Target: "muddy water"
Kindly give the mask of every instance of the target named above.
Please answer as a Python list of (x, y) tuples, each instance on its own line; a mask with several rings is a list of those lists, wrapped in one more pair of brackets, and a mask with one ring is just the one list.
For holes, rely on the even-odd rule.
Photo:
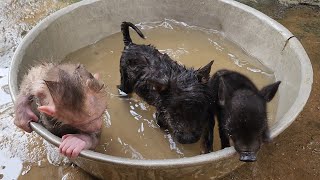
[[(102, 134), (101, 143), (97, 151), (111, 155), (126, 157), (137, 159), (159, 159), (189, 157), (200, 154), (200, 142), (190, 145), (181, 145), (174, 140), (169, 133), (161, 130), (158, 126), (154, 117), (155, 109), (144, 102), (139, 97), (135, 96), (128, 98), (119, 97), (119, 90), (115, 87), (120, 83), (119, 61), (123, 48), (122, 33), (116, 33), (96, 43), (81, 49), (67, 56), (65, 61), (76, 63), (82, 63), (92, 72), (96, 72), (100, 73), (103, 81), (107, 84), (109, 97), (108, 106), (108, 114), (105, 120), (105, 127)], [(189, 67), (193, 67), (198, 68), (205, 65), (211, 60), (215, 60), (212, 70), (212, 74), (219, 69), (226, 68), (240, 72), (251, 78), (260, 88), (274, 81), (274, 76), (272, 72), (265, 67), (257, 60), (247, 54), (240, 48), (228, 40), (220, 33), (214, 30), (206, 29), (190, 26), (186, 24), (172, 20), (166, 20), (162, 21), (149, 23), (140, 23), (139, 26), (148, 39), (144, 40), (139, 38), (134, 31), (131, 31), (133, 42), (140, 44), (154, 44), (161, 52), (166, 53), (176, 61)], [(270, 124), (272, 124), (277, 100), (274, 100), (269, 108), (269, 117)], [(220, 147), (217, 131), (215, 131), (215, 144), (214, 146), (217, 151)]]

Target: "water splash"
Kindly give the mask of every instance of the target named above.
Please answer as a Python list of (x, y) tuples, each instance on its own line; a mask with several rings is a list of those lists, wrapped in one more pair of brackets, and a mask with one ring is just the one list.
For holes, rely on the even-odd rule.
[(168, 141), (170, 145), (170, 149), (176, 152), (177, 154), (184, 155), (182, 151), (178, 148), (176, 142), (175, 142), (170, 134), (167, 134), (163, 136), (168, 140)]
[[(147, 22), (142, 22), (136, 25), (143, 30), (148, 30), (161, 27), (162, 28), (170, 30), (178, 30), (182, 28), (187, 29), (187, 31), (200, 31), (205, 33), (209, 35), (208, 40), (209, 44), (213, 46), (217, 51), (221, 52), (221, 54), (227, 54), (231, 61), (237, 66), (241, 68), (244, 68), (251, 72), (263, 74), (271, 77), (273, 76), (273, 72), (260, 65), (262, 63), (258, 60), (256, 61), (261, 63), (252, 64), (248, 62), (245, 57), (238, 57), (232, 53), (230, 51), (224, 44), (220, 43), (221, 38), (226, 38), (223, 32), (218, 31), (214, 29), (210, 29), (196, 26), (189, 25), (185, 22), (181, 22), (171, 19), (164, 19), (163, 21)], [(176, 49), (169, 48), (167, 49), (160, 49), (159, 51), (162, 53), (166, 53), (172, 58), (182, 64), (180, 61), (183, 56), (188, 54), (194, 51), (195, 53), (199, 49), (188, 49), (182, 45)], [(217, 34), (219, 35), (219, 39), (215, 39), (218, 37)]]
[(182, 62), (180, 62), (179, 60), (181, 56), (189, 54), (189, 51), (185, 48), (181, 47), (177, 47), (179, 48), (175, 50), (176, 49), (161, 49), (163, 50), (159, 49), (159, 50), (161, 53), (165, 53), (169, 55), (171, 57), (177, 61), (178, 61), (178, 63), (182, 64)]

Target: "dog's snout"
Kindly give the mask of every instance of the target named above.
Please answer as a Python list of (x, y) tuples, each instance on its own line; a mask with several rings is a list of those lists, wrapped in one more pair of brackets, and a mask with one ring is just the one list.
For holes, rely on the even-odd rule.
[(241, 152), (240, 155), (240, 161), (247, 162), (252, 162), (256, 161), (256, 154), (253, 152)]
[(175, 137), (179, 143), (184, 144), (191, 144), (196, 142), (200, 139), (200, 135), (197, 134), (199, 133), (190, 132), (192, 133), (187, 132), (189, 133), (183, 132), (178, 132), (180, 133), (175, 133)]

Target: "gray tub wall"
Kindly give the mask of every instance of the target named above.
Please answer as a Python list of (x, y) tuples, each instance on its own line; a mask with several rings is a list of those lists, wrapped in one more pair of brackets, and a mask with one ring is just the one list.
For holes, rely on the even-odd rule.
[(110, 164), (94, 161), (88, 159), (82, 158), (78, 158), (74, 161), (77, 165), (93, 175), (101, 179), (109, 178), (107, 179), (134, 179), (151, 179), (197, 179), (215, 179), (221, 177), (226, 174), (243, 164), (243, 163), (238, 160), (239, 159), (234, 157), (227, 159), (223, 158), (216, 161), (208, 162), (204, 164), (190, 166), (176, 167), (171, 167), (169, 166), (155, 169), (151, 167), (150, 168), (142, 167), (137, 167), (133, 168), (128, 166), (118, 166), (120, 165), (110, 163)]
[[(227, 4), (219, 1), (200, 0), (187, 1), (171, 0), (166, 1), (144, 0), (137, 1), (123, 0), (123, 1), (111, 0), (107, 1), (97, 1), (92, 5), (88, 6), (82, 3), (81, 7), (75, 9), (78, 5), (76, 4), (70, 9), (71, 13), (67, 15), (63, 15), (59, 17), (55, 14), (51, 21), (56, 20), (48, 26), (32, 41), (32, 45), (28, 47), (22, 66), (26, 68), (25, 64), (32, 64), (36, 63), (40, 60), (61, 60), (69, 53), (93, 43), (103, 38), (120, 30), (120, 22), (125, 21), (130, 21), (136, 23), (140, 22), (161, 20), (167, 18), (185, 22), (191, 25), (196, 25), (221, 31), (231, 40), (242, 47), (246, 51), (253, 56), (259, 59), (264, 64), (276, 72), (276, 79), (283, 81), (279, 91), (280, 97), (276, 119), (281, 119), (293, 103), (299, 92), (301, 80), (301, 75), (300, 62), (295, 51), (289, 47), (291, 39), (283, 52), (281, 51), (286, 41), (292, 34), (287, 31), (278, 31), (259, 18), (254, 17), (250, 15), (250, 10), (243, 11), (235, 7), (239, 4), (230, 0)], [(25, 73), (22, 69), (19, 73), (18, 77)], [(17, 94), (17, 89), (14, 87), (14, 93)], [(89, 3), (93, 1), (85, 1)], [(49, 24), (49, 20), (45, 23)], [(277, 61), (269, 61), (272, 59)]]
[[(203, 179), (215, 178), (220, 177), (235, 169), (243, 164), (243, 162), (239, 161), (234, 149), (230, 147), (223, 150), (212, 153), (195, 156), (187, 158), (160, 160), (142, 160), (123, 158), (101, 154), (93, 151), (84, 150), (80, 153), (86, 158), (80, 157), (74, 159), (74, 163), (86, 171), (104, 180), (107, 177), (111, 179), (173, 179), (177, 178), (184, 179), (192, 179), (196, 178)], [(31, 125), (39, 135), (45, 139), (49, 139), (52, 144), (59, 146), (61, 139), (55, 136), (51, 137), (49, 131), (36, 123), (31, 124)]]

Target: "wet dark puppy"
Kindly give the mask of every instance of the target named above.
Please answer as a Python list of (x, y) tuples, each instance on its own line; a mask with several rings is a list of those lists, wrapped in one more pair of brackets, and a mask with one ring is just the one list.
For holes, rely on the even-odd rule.
[(118, 88), (128, 94), (134, 92), (137, 94), (149, 104), (155, 106), (157, 110), (156, 115), (157, 122), (161, 128), (170, 130), (177, 141), (183, 144), (195, 143), (200, 139), (201, 135), (205, 136), (204, 140), (206, 145), (204, 152), (212, 151), (212, 130), (208, 130), (210, 117), (209, 116), (210, 92), (207, 85), (209, 79), (209, 75), (213, 61), (202, 68), (195, 70), (181, 65), (174, 61), (166, 54), (162, 54), (154, 47), (150, 45), (138, 45), (133, 43), (129, 34), (129, 27), (133, 28), (139, 35), (140, 37), (145, 38), (142, 33), (134, 24), (127, 22), (123, 22), (121, 26), (125, 45), (120, 62), (121, 83)]
[(209, 85), (213, 91), (216, 107), (215, 107), (219, 125), (219, 130), (222, 149), (230, 146), (229, 139), (230, 137), (234, 144), (235, 149), (240, 155), (240, 160), (247, 162), (256, 161), (256, 154), (260, 148), (262, 142), (266, 142), (270, 141), (269, 130), (267, 120), (266, 104), (272, 100), (278, 89), (280, 81), (267, 86), (258, 91), (257, 87), (246, 77), (236, 72), (225, 70), (221, 70), (216, 72), (209, 82)]

